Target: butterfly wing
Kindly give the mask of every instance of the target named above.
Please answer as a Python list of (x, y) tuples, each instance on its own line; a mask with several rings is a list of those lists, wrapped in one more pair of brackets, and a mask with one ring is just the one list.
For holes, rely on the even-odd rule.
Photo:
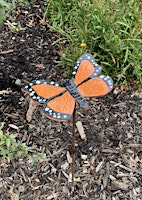
[(98, 97), (103, 96), (110, 92), (112, 90), (113, 86), (113, 80), (108, 76), (100, 75), (100, 76), (92, 78), (91, 78), (85, 82), (78, 86), (78, 90), (83, 97)]
[(22, 90), (23, 91), (29, 94), (33, 100), (36, 104), (45, 104), (47, 101), (49, 99), (60, 94), (64, 93), (66, 90), (66, 88), (58, 86), (60, 85), (52, 81), (50, 82), (46, 80), (36, 80), (38, 81), (34, 81), (30, 83), (31, 84), (25, 86)]
[(71, 96), (69, 92), (65, 92), (65, 93), (57, 97), (50, 100), (48, 101), (46, 106), (44, 112), (45, 110), (45, 115), (50, 119), (57, 121), (65, 121), (71, 118), (72, 114), (74, 110), (75, 104), (75, 99)]
[(80, 57), (79, 57), (75, 65), (74, 70), (72, 74), (74, 79), (74, 83), (77, 85), (78, 85), (88, 78), (90, 77), (91, 78), (96, 77), (99, 73), (100, 75), (101, 70), (102, 70), (101, 66), (98, 65), (94, 60), (91, 54), (84, 54)]

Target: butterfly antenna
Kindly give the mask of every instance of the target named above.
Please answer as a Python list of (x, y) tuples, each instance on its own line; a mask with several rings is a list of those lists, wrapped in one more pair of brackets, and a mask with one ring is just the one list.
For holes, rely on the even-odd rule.
[(75, 106), (72, 118), (72, 193), (74, 190), (74, 175), (75, 161), (75, 118), (76, 112), (76, 108)]

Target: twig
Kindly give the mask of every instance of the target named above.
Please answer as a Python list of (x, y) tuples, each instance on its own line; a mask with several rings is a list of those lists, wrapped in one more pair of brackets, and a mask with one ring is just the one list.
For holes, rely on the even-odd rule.
[(142, 144), (136, 143), (131, 143), (127, 145), (127, 147), (136, 148), (142, 148)]
[(8, 49), (10, 50), (1, 51), (0, 54), (6, 54), (11, 53), (15, 50), (11, 49)]

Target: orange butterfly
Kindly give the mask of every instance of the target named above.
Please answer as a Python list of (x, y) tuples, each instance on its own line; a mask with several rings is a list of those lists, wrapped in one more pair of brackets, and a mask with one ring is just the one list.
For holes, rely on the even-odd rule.
[(112, 90), (113, 86), (113, 80), (109, 76), (99, 75), (102, 69), (94, 60), (91, 54), (86, 53), (79, 57), (74, 67), (73, 76), (71, 80), (68, 79), (64, 80), (62, 84), (59, 84), (52, 81), (44, 80), (37, 80), (32, 82), (24, 87), (23, 91), (29, 94), (35, 104), (45, 105), (44, 111), (46, 116), (51, 119), (58, 121), (65, 121), (71, 118), (75, 107), (75, 103), (78, 103), (81, 108), (88, 108), (87, 100), (83, 97), (97, 97), (104, 96)]

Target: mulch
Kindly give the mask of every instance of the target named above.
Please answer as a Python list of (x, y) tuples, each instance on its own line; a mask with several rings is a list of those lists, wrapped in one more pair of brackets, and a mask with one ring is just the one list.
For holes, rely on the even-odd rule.
[[(29, 147), (29, 153), (11, 161), (7, 160), (4, 163), (0, 158), (0, 200), (16, 199), (16, 194), (18, 194), (20, 200), (63, 200), (69, 199), (98, 200), (128, 200), (126, 199), (138, 200), (142, 199), (142, 105), (142, 90), (134, 85), (130, 87), (119, 87), (115, 86), (113, 91), (106, 96), (98, 99), (88, 99), (90, 109), (86, 112), (77, 108), (76, 122), (79, 122), (84, 130), (85, 137), (83, 138), (79, 133), (80, 131), (76, 125), (75, 156), (75, 188), (73, 193), (71, 193), (71, 162), (72, 140), (72, 121), (64, 122), (55, 122), (48, 119), (43, 115), (43, 109), (40, 105), (35, 111), (31, 122), (26, 122), (26, 112), (28, 108), (29, 98), (21, 92), (21, 87), (33, 80), (42, 79), (47, 79), (60, 82), (66, 77), (66, 68), (60, 68), (55, 66), (60, 59), (59, 53), (60, 47), (52, 44), (60, 37), (59, 34), (49, 30), (48, 25), (42, 21), (43, 1), (35, 1), (30, 2), (29, 8), (17, 7), (13, 14), (15, 17), (15, 23), (19, 21), (22, 26), (22, 30), (15, 32), (10, 30), (7, 23), (0, 29), (0, 42), (1, 46), (0, 57), (0, 122), (5, 122), (4, 133), (12, 133), (17, 135), (17, 141), (24, 143)], [(30, 157), (38, 154), (43, 152), (44, 156), (35, 163), (37, 164), (32, 164)]]

